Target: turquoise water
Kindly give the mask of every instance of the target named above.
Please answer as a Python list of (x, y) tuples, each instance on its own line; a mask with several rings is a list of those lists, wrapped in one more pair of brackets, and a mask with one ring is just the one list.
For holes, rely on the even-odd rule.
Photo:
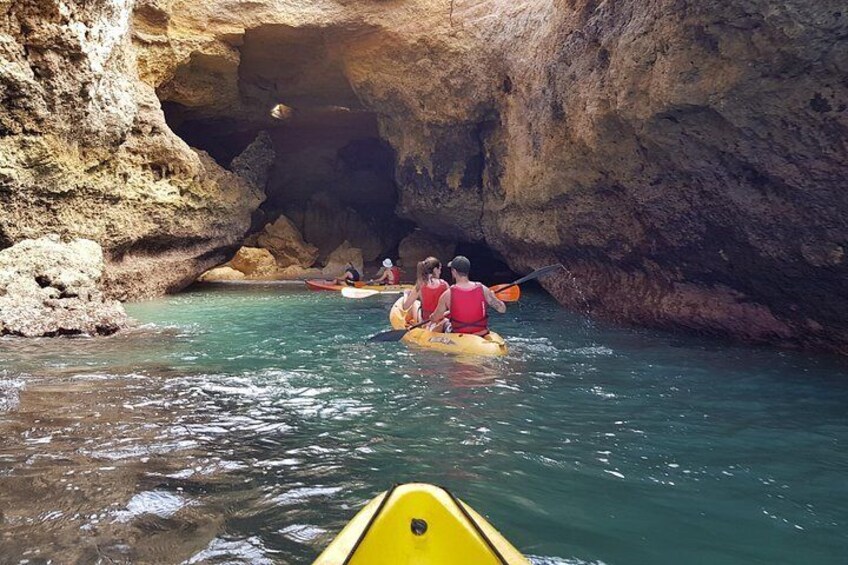
[(492, 325), (509, 340), (511, 351), (505, 359), (457, 359), (396, 344), (367, 344), (366, 337), (386, 328), (387, 296), (358, 301), (286, 286), (209, 287), (127, 308), (142, 326), (108, 339), (0, 341), (0, 464), (0, 554), (9, 559), (53, 560), (216, 563), (309, 563), (363, 503), (393, 483), (416, 480), (444, 484), (480, 512), (535, 563), (678, 564), (845, 563), (848, 547), (848, 367), (841, 359), (751, 348), (594, 324), (558, 308), (546, 295), (529, 293)]

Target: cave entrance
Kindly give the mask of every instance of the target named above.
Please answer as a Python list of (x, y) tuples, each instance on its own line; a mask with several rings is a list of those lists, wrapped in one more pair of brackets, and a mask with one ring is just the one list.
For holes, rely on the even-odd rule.
[[(266, 25), (248, 30), (227, 48), (217, 47), (209, 53), (194, 52), (157, 91), (169, 126), (192, 147), (206, 151), (223, 167), (234, 170), (234, 160), (245, 153), (263, 131), (273, 150), (270, 170), (261, 182), (266, 198), (254, 214), (252, 224), (245, 234), (246, 245), (256, 245), (264, 229), (285, 215), (307, 243), (318, 248), (315, 266), (324, 267), (333, 251), (346, 241), (361, 250), (367, 273), (385, 257), (400, 258), (405, 280), (415, 278), (415, 261), (432, 252), (447, 263), (458, 246), (441, 240), (430, 246), (426, 237), (416, 245), (401, 245), (416, 229), (415, 223), (399, 217), (395, 150), (381, 137), (378, 115), (363, 105), (346, 76), (343, 53), (346, 29), (296, 28), (283, 25)], [(460, 244), (457, 249), (472, 260), (475, 278), (490, 282), (510, 280), (510, 270), (483, 244)]]
[[(472, 267), (472, 279), (482, 282), (487, 285), (507, 283), (517, 279), (521, 276), (513, 272), (503, 259), (486, 244), (461, 242), (456, 246), (456, 254), (465, 256), (470, 260)], [(445, 272), (444, 278), (448, 278), (449, 273)]]

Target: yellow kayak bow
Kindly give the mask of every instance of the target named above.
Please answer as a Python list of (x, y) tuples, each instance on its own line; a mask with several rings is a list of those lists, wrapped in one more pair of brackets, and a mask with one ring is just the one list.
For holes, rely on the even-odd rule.
[(480, 515), (444, 488), (424, 483), (411, 483), (396, 486), (374, 498), (354, 517), (312, 565), (530, 565), (528, 561)]

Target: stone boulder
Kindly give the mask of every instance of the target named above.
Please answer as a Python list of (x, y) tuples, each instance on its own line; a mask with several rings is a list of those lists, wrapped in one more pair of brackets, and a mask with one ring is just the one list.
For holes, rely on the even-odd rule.
[(200, 276), (198, 280), (202, 282), (209, 282), (228, 281), (241, 280), (245, 279), (245, 274), (242, 272), (227, 265), (224, 265), (211, 269)]
[(275, 222), (268, 224), (256, 238), (257, 245), (271, 252), (276, 259), (277, 265), (284, 268), (294, 265), (302, 267), (309, 267), (313, 265), (318, 257), (319, 252), (318, 248), (304, 241), (298, 228), (285, 216), (280, 216)]
[(250, 247), (241, 247), (231, 261), (226, 265), (244, 274), (246, 278), (260, 279), (273, 277), (277, 270), (277, 265), (273, 255), (267, 249)]
[(364, 277), (364, 267), (363, 254), (361, 249), (352, 246), (349, 241), (345, 240), (342, 244), (335, 249), (329, 256), (323, 271), (324, 277), (338, 277), (342, 275), (348, 263), (351, 263)]
[(415, 230), (401, 241), (399, 245), (399, 261), (400, 265), (409, 270), (414, 271), (418, 262), (430, 256), (434, 256), (445, 264), (453, 257), (456, 249), (456, 242), (445, 240), (422, 230)]
[(0, 252), (0, 335), (8, 334), (29, 337), (81, 334), (98, 335), (109, 335), (126, 326), (128, 317), (119, 301), (105, 300), (99, 287), (104, 267), (104, 256), (99, 243), (85, 239), (75, 239), (65, 244), (56, 234), (38, 238), (25, 240)]

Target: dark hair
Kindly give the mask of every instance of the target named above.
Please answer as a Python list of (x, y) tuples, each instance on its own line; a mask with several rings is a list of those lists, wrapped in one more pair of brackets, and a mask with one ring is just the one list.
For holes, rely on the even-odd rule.
[(436, 269), (441, 267), (441, 262), (436, 258), (431, 256), (417, 263), (417, 279), (421, 284), (425, 284)]

